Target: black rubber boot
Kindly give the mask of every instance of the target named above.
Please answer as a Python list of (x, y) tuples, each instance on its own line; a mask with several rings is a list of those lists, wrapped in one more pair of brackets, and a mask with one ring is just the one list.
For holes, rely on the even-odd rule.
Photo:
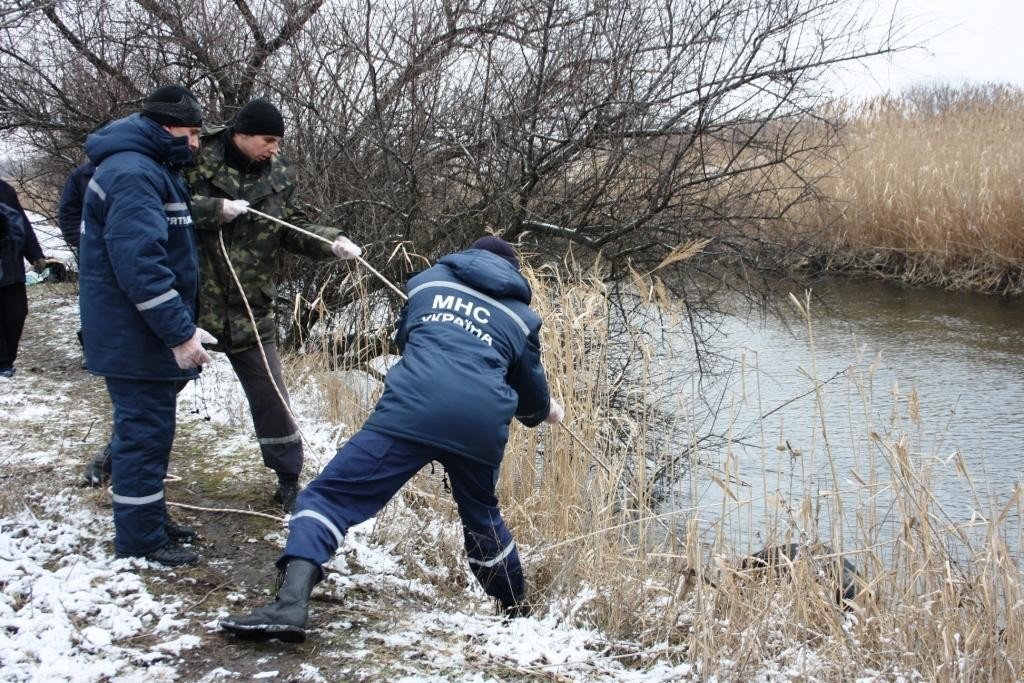
[(532, 614), (532, 608), (530, 604), (521, 599), (515, 602), (501, 604), (501, 610), (504, 622), (507, 623), (513, 619), (524, 618), (529, 618)]
[(294, 512), (295, 502), (300, 489), (296, 478), (294, 481), (284, 479), (280, 480), (273, 496), (273, 500), (281, 505), (282, 509), (289, 514)]
[(180, 543), (193, 541), (197, 536), (197, 532), (190, 527), (178, 524), (168, 517), (165, 522), (165, 531), (167, 535), (172, 541)]
[(156, 550), (144, 555), (136, 555), (124, 553), (116, 553), (116, 557), (122, 558), (129, 557), (142, 557), (147, 560), (169, 567), (188, 566), (197, 564), (200, 560), (200, 556), (196, 553), (179, 545), (173, 541), (170, 542)]
[(271, 639), (278, 639), (285, 642), (300, 643), (305, 641), (310, 595), (313, 588), (323, 577), (319, 565), (305, 559), (293, 558), (287, 562), (280, 588), (273, 603), (257, 609), (247, 616), (231, 615), (220, 621), (221, 628), (247, 640), (265, 641)]
[(109, 442), (100, 452), (96, 454), (86, 467), (83, 473), (82, 478), (83, 485), (94, 488), (102, 486), (110, 480), (111, 474), (112, 454)]

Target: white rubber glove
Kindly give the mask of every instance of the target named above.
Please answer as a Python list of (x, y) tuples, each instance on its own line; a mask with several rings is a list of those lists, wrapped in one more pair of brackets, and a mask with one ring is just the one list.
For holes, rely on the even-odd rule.
[(201, 344), (214, 344), (218, 340), (202, 328), (197, 327), (192, 337), (184, 343), (172, 348), (172, 352), (179, 368), (188, 369), (199, 367), (212, 359)]
[(240, 215), (246, 212), (249, 205), (248, 201), (243, 199), (239, 200), (222, 199), (221, 222), (231, 222)]
[(346, 237), (338, 236), (331, 246), (331, 250), (334, 255), (340, 259), (347, 260), (354, 259), (362, 255), (362, 249)]
[(564, 408), (553, 398), (549, 398), (549, 413), (544, 422), (551, 424), (556, 424), (561, 423), (565, 416)]

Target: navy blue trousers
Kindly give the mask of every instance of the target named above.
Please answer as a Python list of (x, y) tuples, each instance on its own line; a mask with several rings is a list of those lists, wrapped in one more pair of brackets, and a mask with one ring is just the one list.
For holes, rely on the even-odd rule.
[(290, 535), (278, 565), (282, 569), (289, 558), (301, 558), (320, 564), (328, 563), (342, 543), (347, 529), (376, 515), (411, 477), (430, 462), (437, 461), (445, 467), (463, 527), (465, 547), (472, 572), (486, 593), (508, 606), (522, 601), (525, 589), (522, 569), (516, 546), (499, 510), (495, 493), (498, 471), (447, 451), (364, 429), (357, 433), (341, 448), (319, 476), (300, 493), (290, 524)]
[(107, 377), (106, 383), (113, 407), (113, 432), (110, 444), (112, 456), (113, 507), (115, 531), (114, 547), (118, 554), (145, 555), (169, 543), (165, 530), (166, 516), (164, 482), (174, 438), (176, 421), (176, 397), (185, 382), (125, 380)]

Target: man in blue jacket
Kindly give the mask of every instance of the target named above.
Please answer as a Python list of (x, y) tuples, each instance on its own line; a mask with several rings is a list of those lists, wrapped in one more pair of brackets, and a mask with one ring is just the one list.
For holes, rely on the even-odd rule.
[(368, 420), (299, 496), (286, 546), (276, 565), (284, 574), (276, 601), (245, 616), (231, 616), (221, 622), (222, 628), (247, 639), (304, 642), (310, 592), (322, 575), (321, 566), (331, 559), (350, 527), (374, 516), (415, 473), (435, 459), (445, 467), (463, 526), (465, 546), (471, 569), (486, 593), (499, 600), (509, 617), (526, 615), (525, 586), (517, 549), (498, 507), (495, 488), (512, 417), (529, 426), (560, 422), (565, 411), (550, 395), (540, 357), (540, 317), (529, 308), (532, 294), (512, 247), (498, 237), (483, 237), (468, 250), (443, 257), (435, 266), (411, 278), (405, 287), (409, 297), (394, 337), (403, 357), (387, 374), (384, 392)]
[(164, 86), (153, 91), (144, 101), (141, 112), (113, 122), (87, 137), (85, 149), (96, 169), (85, 196), (80, 241), (80, 308), (87, 365), (90, 372), (104, 377), (113, 407), (112, 461), (115, 552), (120, 557), (140, 557), (169, 566), (196, 564), (198, 554), (178, 544), (169, 534), (163, 486), (175, 430), (176, 394), (209, 358), (201, 345), (214, 339), (195, 324), (198, 298), (198, 271), (195, 236), (189, 208), (189, 193), (178, 171), (192, 162), (198, 147), (202, 113), (196, 98), (182, 86)]

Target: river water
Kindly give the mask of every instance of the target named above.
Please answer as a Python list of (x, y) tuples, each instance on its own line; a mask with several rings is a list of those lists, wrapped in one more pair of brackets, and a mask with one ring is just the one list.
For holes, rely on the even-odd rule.
[(743, 553), (772, 542), (820, 540), (849, 547), (891, 547), (909, 519), (927, 523), (950, 539), (950, 549), (961, 557), (984, 546), (989, 520), (1005, 512), (997, 531), (1018, 558), (1022, 543), (1021, 500), (1013, 498), (1024, 472), (1024, 417), (1024, 305), (999, 298), (910, 289), (886, 284), (837, 281), (814, 290), (809, 326), (795, 304), (787, 325), (774, 318), (752, 320), (737, 316), (726, 318), (716, 345), (734, 370), (718, 389), (721, 400), (716, 429), (731, 440), (728, 446), (701, 450), (666, 506), (696, 518), (705, 543), (727, 543)]

